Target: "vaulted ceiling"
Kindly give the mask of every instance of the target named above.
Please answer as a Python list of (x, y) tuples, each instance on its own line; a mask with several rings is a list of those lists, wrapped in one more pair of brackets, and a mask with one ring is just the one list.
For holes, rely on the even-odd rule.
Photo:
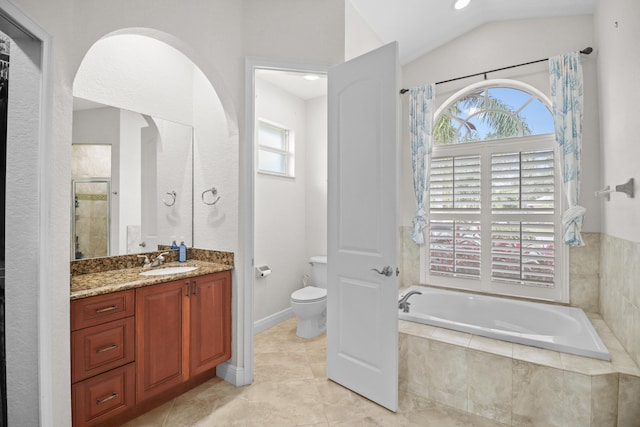
[(468, 6), (461, 10), (455, 10), (453, 6), (455, 0), (350, 0), (355, 8), (378, 36), (385, 44), (394, 41), (399, 41), (400, 63), (405, 64), (471, 30), (481, 25), (494, 21), (592, 14), (595, 6), (595, 0), (472, 0)]

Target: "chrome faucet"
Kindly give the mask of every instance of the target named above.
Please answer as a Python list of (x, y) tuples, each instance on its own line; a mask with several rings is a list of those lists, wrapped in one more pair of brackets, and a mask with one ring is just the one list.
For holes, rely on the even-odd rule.
[(153, 261), (151, 264), (151, 267), (154, 267), (162, 265), (165, 260), (164, 256), (169, 254), (167, 253), (169, 252), (166, 252), (159, 254)]
[(144, 258), (142, 267), (144, 270), (149, 269), (152, 265), (147, 255), (139, 255), (136, 257), (140, 258)]
[(408, 300), (412, 295), (417, 294), (422, 295), (422, 292), (418, 291), (410, 291), (401, 298), (398, 303), (398, 309), (402, 309), (402, 311), (406, 313), (410, 311), (409, 310), (410, 304)]

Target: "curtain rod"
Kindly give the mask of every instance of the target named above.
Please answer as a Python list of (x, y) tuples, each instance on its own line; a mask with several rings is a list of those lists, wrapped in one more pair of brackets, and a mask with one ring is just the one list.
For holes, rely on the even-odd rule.
[[(543, 59), (537, 60), (510, 66), (495, 69), (477, 73), (455, 78), (450, 79), (442, 81), (435, 83), (436, 85), (451, 82), (468, 78), (473, 77), (484, 75), (486, 80), (486, 74), (509, 69), (523, 66), (541, 62), (548, 61), (550, 58), (545, 58)], [(582, 54), (588, 55), (593, 52), (593, 47), (586, 47), (585, 49), (578, 51)], [(409, 89), (402, 89), (399, 91), (401, 95), (409, 91)]]

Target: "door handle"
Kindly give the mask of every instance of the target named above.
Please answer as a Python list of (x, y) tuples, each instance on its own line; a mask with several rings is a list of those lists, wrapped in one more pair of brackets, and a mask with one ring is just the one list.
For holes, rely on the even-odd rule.
[(381, 275), (387, 276), (388, 277), (392, 275), (393, 273), (393, 271), (391, 267), (389, 266), (385, 266), (381, 271), (375, 268), (369, 269), (372, 271), (374, 271)]

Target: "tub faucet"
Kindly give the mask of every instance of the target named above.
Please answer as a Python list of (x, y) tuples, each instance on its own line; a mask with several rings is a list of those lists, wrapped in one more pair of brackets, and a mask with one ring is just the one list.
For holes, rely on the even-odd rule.
[(410, 291), (401, 298), (398, 303), (398, 309), (402, 309), (403, 312), (408, 313), (409, 311), (410, 304), (408, 300), (411, 296), (415, 294), (422, 295), (422, 292), (418, 291)]

